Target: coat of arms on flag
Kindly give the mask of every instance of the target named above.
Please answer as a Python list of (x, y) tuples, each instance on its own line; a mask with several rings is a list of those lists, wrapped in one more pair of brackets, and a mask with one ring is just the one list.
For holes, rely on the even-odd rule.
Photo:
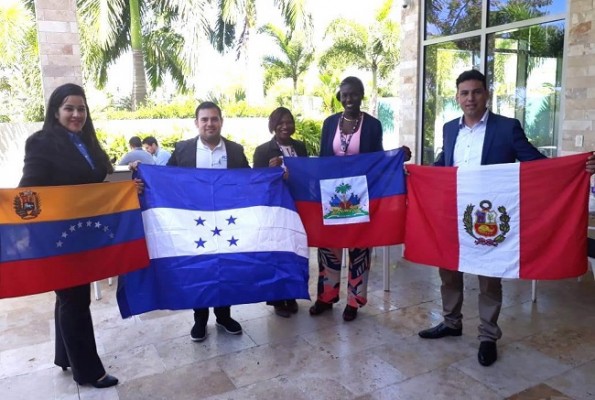
[(320, 180), (321, 193), (323, 213), (323, 221), (324, 225), (334, 225), (360, 223), (370, 221), (369, 210), (369, 196), (366, 175), (342, 178), (340, 179), (324, 179)]

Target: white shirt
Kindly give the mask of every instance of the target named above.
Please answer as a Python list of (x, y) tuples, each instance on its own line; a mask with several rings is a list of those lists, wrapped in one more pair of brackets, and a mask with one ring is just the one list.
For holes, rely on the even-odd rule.
[(198, 168), (227, 169), (227, 156), (225, 144), (221, 138), (220, 141), (212, 150), (198, 138), (197, 142), (196, 157), (196, 167)]
[(171, 155), (168, 151), (158, 148), (156, 152), (153, 156), (156, 165), (167, 165), (167, 163)]
[(479, 122), (469, 128), (464, 122), (463, 115), (459, 121), (459, 133), (456, 140), (453, 157), (453, 166), (477, 166), (481, 165), (481, 161), (484, 141), (485, 137), (486, 127), (489, 112), (486, 108), (486, 111)]

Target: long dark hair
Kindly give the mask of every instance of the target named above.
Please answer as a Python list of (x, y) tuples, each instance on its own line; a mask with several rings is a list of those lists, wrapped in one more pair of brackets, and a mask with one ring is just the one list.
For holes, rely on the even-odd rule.
[(67, 83), (56, 88), (52, 93), (49, 99), (46, 111), (43, 127), (43, 131), (51, 131), (57, 128), (64, 128), (59, 122), (57, 116), (60, 107), (68, 96), (82, 96), (87, 112), (86, 120), (81, 131), (81, 138), (85, 144), (93, 160), (105, 166), (108, 173), (113, 173), (113, 167), (106, 152), (102, 148), (98, 140), (89, 110), (86, 97), (84, 90), (81, 86), (71, 83)]

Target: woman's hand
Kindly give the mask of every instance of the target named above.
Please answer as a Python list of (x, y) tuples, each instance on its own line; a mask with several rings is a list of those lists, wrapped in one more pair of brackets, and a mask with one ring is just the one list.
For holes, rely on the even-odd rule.
[(410, 160), (412, 154), (410, 148), (407, 146), (402, 146), (401, 148), (405, 155), (404, 160), (406, 162)]
[(276, 157), (274, 157), (269, 160), (269, 167), (277, 167), (282, 166), (283, 162), (283, 158), (280, 156)]
[(586, 171), (590, 174), (592, 175), (595, 174), (595, 153), (593, 153), (587, 158), (586, 167)]

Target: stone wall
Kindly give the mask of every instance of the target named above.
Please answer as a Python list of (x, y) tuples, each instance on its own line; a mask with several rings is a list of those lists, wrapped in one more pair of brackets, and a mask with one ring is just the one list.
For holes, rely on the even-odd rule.
[[(593, 26), (593, 20), (595, 16), (595, 0), (571, 0), (569, 5), (570, 9), (567, 22), (568, 38), (565, 48), (565, 79), (564, 83), (565, 97), (562, 121), (560, 146), (562, 155), (595, 150), (595, 26)], [(578, 145), (582, 140), (582, 146)]]
[(80, 46), (76, 8), (76, 0), (35, 0), (35, 5), (38, 33), (40, 58), (45, 104), (53, 90), (64, 83), (74, 83), (82, 85), (82, 76)]
[(416, 1), (409, 1), (409, 6), (401, 11), (401, 57), (399, 69), (400, 83), (399, 94), (401, 101), (399, 128), (399, 134), (400, 144), (410, 147), (412, 154), (412, 162), (419, 163), (420, 159), (417, 151), (418, 137), (418, 119), (422, 117), (419, 112), (419, 92), (418, 87), (421, 56), (419, 52), (420, 45), (419, 28), (419, 24), (420, 12), (419, 7), (421, 3)]

